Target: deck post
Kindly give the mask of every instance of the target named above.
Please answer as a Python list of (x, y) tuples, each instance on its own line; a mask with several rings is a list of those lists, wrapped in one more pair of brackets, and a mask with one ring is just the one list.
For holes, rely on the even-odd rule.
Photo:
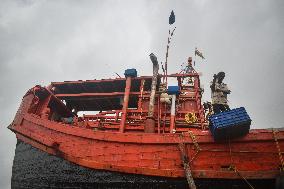
[(130, 76), (126, 78), (126, 84), (124, 97), (123, 104), (121, 119), (119, 131), (122, 132), (124, 132), (125, 128), (125, 125), (127, 113), (129, 98), (130, 91), (131, 85), (131, 78)]
[(131, 83), (132, 77), (137, 77), (137, 73), (136, 69), (127, 69), (124, 74), (126, 78), (126, 84), (124, 96), (122, 112), (120, 125), (119, 130), (119, 132), (124, 132), (125, 128), (126, 119), (127, 115), (128, 106), (130, 91), (131, 87)]

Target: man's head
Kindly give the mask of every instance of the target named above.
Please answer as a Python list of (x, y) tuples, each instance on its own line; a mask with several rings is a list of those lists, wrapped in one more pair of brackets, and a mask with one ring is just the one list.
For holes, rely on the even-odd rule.
[(225, 73), (221, 71), (222, 72), (220, 72), (217, 74), (218, 82), (221, 83), (225, 77)]

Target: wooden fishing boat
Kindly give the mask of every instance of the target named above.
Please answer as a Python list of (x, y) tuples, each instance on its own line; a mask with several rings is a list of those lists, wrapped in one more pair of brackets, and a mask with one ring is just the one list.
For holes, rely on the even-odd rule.
[[(251, 129), (247, 135), (234, 139), (215, 141), (209, 131), (204, 109), (201, 102), (202, 92), (198, 73), (194, 71), (190, 73), (174, 74), (164, 76), (158, 75), (154, 67), (154, 76), (146, 76), (138, 77), (135, 69), (126, 70), (125, 74), (126, 78), (78, 81), (52, 82), (48, 87), (35, 86), (25, 94), (13, 121), (8, 128), (13, 131), (18, 139), (48, 153), (62, 158), (78, 165), (94, 169), (144, 175), (178, 178), (187, 177), (190, 187), (195, 178), (220, 179), (275, 179), (283, 168), (282, 150), (284, 146), (284, 129)], [(168, 94), (170, 90), (165, 90), (164, 78), (175, 78), (177, 82), (177, 90), (175, 94)]]

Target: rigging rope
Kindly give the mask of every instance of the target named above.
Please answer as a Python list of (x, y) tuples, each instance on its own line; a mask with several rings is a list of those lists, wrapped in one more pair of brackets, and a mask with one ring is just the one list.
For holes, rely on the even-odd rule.
[(284, 163), (281, 151), (278, 140), (276, 135), (276, 131), (272, 128), (272, 131), (273, 135), (277, 150), (278, 150), (279, 159), (281, 163), (281, 166), (280, 171), (284, 171)]
[(180, 141), (179, 146), (178, 144), (181, 154), (181, 158), (183, 163), (183, 167), (185, 171), (185, 175), (190, 189), (196, 189), (196, 187), (191, 171), (189, 163), (189, 159), (186, 151), (184, 142), (183, 141), (183, 133), (181, 133), (180, 137)]
[[(142, 87), (140, 93), (141, 102), (142, 102), (143, 98), (144, 87), (145, 81), (146, 80), (142, 80), (141, 87)], [(141, 105), (140, 112), (140, 120), (142, 120), (142, 118), (143, 108), (142, 103), (139, 105)]]
[(250, 189), (254, 189), (254, 188), (245, 177), (243, 177), (237, 169), (236, 166), (233, 165), (233, 160), (231, 147), (230, 136), (228, 140), (230, 151), (229, 150), (230, 154), (230, 158), (232, 160), (230, 160), (231, 162), (230, 167), (228, 169), (233, 171), (240, 177), (245, 181), (250, 188)]

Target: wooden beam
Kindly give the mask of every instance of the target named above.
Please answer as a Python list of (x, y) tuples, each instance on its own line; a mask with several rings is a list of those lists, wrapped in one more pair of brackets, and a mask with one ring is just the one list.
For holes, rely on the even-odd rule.
[[(124, 96), (124, 92), (113, 92), (111, 93), (86, 93), (70, 94), (56, 94), (55, 96), (59, 98), (72, 97), (97, 97), (114, 96)], [(140, 95), (140, 92), (130, 92), (130, 95)]]
[[(117, 78), (113, 79), (107, 79), (95, 80), (91, 80), (81, 81), (83, 80), (76, 81), (72, 81), (56, 82), (52, 82), (51, 85), (54, 86), (63, 85), (70, 84), (74, 84), (91, 83), (96, 83), (109, 82), (120, 81), (124, 81), (127, 79), (125, 78)], [(148, 79), (152, 79), (152, 77), (150, 76), (143, 76), (139, 77), (133, 78), (135, 80), (139, 80), (143, 79), (147, 80)]]

